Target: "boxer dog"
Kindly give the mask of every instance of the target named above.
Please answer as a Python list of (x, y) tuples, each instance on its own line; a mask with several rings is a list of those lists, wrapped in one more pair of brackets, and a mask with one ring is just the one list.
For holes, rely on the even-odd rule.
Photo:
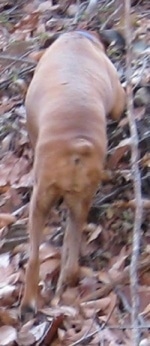
[(79, 277), (79, 260), (82, 230), (87, 218), (92, 199), (101, 180), (104, 162), (107, 151), (106, 117), (109, 113), (113, 119), (118, 120), (125, 107), (125, 94), (118, 77), (117, 72), (114, 66), (106, 55), (103, 44), (95, 34), (85, 31), (76, 31), (63, 34), (48, 48), (39, 61), (27, 93), (25, 104), (27, 115), (27, 125), (31, 143), (34, 149), (34, 186), (31, 200), (29, 216), (30, 249), (28, 265), (26, 271), (24, 295), (21, 304), (21, 314), (23, 315), (29, 312), (36, 312), (37, 308), (38, 285), (39, 279), (39, 247), (43, 228), (47, 217), (50, 210), (60, 198), (63, 198), (69, 211), (69, 216), (63, 242), (62, 255), (60, 273), (57, 285), (56, 294), (60, 296), (65, 286), (70, 285), (75, 285)]

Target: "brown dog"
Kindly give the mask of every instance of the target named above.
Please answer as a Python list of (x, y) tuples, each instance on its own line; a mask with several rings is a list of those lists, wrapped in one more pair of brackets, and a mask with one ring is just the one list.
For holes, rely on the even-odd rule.
[(109, 112), (114, 119), (118, 119), (124, 109), (125, 101), (125, 94), (117, 75), (116, 69), (106, 55), (102, 43), (93, 35), (85, 31), (78, 31), (64, 34), (57, 39), (46, 51), (39, 62), (32, 81), (29, 87), (26, 99), (27, 124), (31, 142), (35, 152), (34, 167), (34, 187), (31, 202), (29, 219), (30, 241), (30, 252), (29, 261), (26, 272), (25, 290), (21, 305), (21, 313), (37, 310), (37, 299), (39, 275), (39, 246), (45, 221), (51, 207), (63, 196), (70, 214), (65, 234), (62, 254), (61, 269), (57, 287), (57, 294), (61, 293), (64, 285), (69, 284), (73, 285), (77, 281), (79, 272), (79, 257), (82, 229), (87, 217), (92, 198), (100, 181), (107, 149), (106, 126), (106, 116)]

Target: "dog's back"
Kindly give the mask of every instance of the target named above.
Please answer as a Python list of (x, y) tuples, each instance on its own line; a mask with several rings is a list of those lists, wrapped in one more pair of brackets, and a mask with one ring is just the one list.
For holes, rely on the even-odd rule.
[[(86, 135), (94, 138), (99, 137), (100, 120), (104, 124), (106, 120), (105, 115), (111, 112), (115, 102), (115, 98), (117, 90), (116, 81), (118, 78), (115, 68), (107, 57), (101, 45), (97, 40), (93, 42), (77, 32), (62, 35), (54, 42), (41, 59), (39, 63), (27, 94), (26, 102), (26, 106), (28, 118), (28, 122), (39, 131), (46, 133), (60, 139), (60, 136), (69, 136), (70, 141), (70, 131), (74, 132), (73, 136)], [(86, 112), (91, 113), (86, 118)], [(36, 99), (36, 104), (32, 101)], [(92, 129), (94, 133), (92, 137)], [(30, 125), (29, 132), (31, 131)]]

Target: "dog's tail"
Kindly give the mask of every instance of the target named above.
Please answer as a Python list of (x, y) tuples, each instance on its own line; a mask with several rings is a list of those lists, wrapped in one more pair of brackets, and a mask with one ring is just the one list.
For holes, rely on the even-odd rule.
[(70, 145), (69, 155), (66, 161), (66, 171), (59, 181), (61, 180), (62, 182), (61, 186), (65, 187), (66, 191), (82, 192), (97, 185), (97, 183), (101, 180), (101, 176), (103, 164), (103, 154), (101, 159), (99, 156), (99, 154), (95, 147), (95, 144), (86, 139), (82, 139), (78, 138), (72, 143)]
[(94, 144), (92, 143), (88, 140), (87, 139), (79, 138), (74, 142), (72, 143), (70, 148), (72, 153), (71, 157), (72, 161), (72, 164), (73, 162), (75, 166), (80, 164), (81, 160), (90, 158), (94, 153)]

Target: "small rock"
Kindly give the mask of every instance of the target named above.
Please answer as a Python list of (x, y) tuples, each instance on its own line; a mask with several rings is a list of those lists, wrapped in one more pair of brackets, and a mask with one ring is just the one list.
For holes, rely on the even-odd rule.
[(144, 40), (146, 36), (147, 35), (143, 35), (145, 36), (140, 39), (134, 41), (132, 45), (132, 51), (136, 57), (136, 54), (138, 57), (141, 53), (142, 55), (144, 51), (145, 53), (147, 49), (148, 48), (146, 42)]
[(76, 4), (72, 4), (68, 7), (67, 11), (67, 15), (70, 17), (74, 17), (76, 14), (78, 10), (78, 8)]
[(144, 106), (149, 104), (150, 100), (150, 96), (148, 90), (149, 89), (145, 87), (141, 87), (140, 90), (139, 88), (135, 94), (134, 99), (134, 103), (136, 107), (139, 107)]
[(51, 10), (52, 6), (52, 2), (48, 0), (46, 1), (45, 2), (40, 4), (37, 10), (40, 12), (44, 13), (45, 12)]
[(142, 339), (139, 345), (140, 346), (150, 346), (150, 338), (145, 339), (147, 338), (143, 339)]

